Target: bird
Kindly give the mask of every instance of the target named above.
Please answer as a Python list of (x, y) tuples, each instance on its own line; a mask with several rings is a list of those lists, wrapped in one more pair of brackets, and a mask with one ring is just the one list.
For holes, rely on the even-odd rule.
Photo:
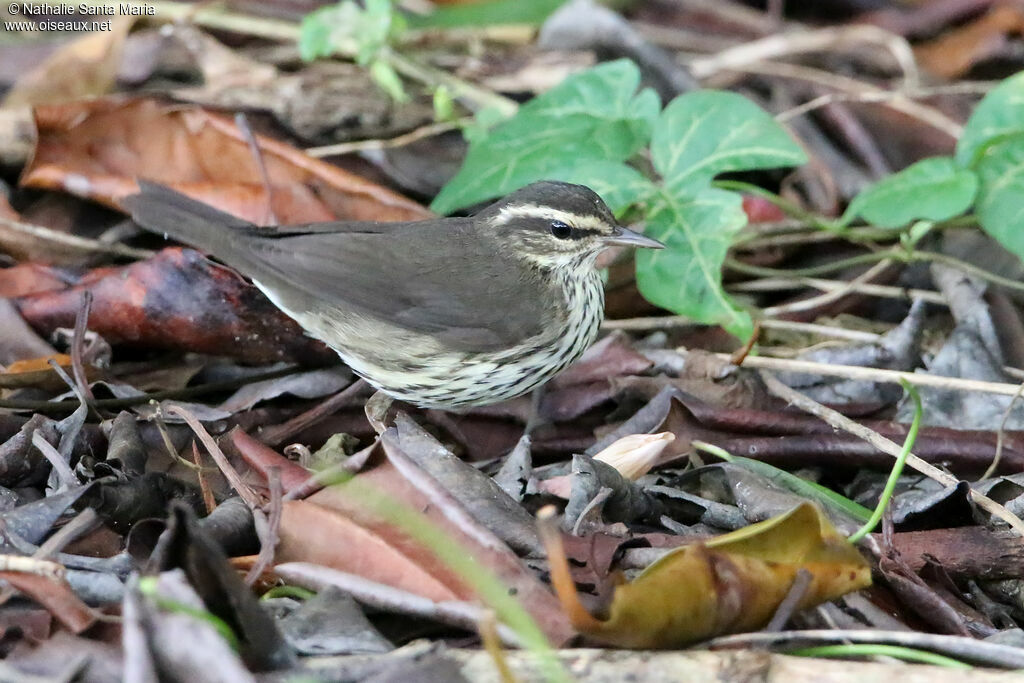
[(663, 248), (663, 243), (620, 225), (599, 195), (584, 185), (544, 180), (524, 186), (469, 217), (441, 217), (409, 222), (329, 222), (262, 228), (160, 185), (140, 179), (140, 192), (122, 200), (136, 223), (146, 229), (198, 249), (245, 275), (281, 310), (300, 324), (307, 334), (324, 342), (358, 375), (387, 396), (423, 408), (456, 410), (496, 403), (528, 393), (577, 360), (596, 338), (604, 315), (604, 287), (594, 259), (608, 246)]

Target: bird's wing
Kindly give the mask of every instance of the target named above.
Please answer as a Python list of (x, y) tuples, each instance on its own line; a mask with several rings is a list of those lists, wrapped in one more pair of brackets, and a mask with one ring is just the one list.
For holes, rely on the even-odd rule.
[(236, 266), (225, 254), (224, 260), (270, 289), (285, 289), (315, 299), (333, 302), (339, 309), (371, 314), (405, 329), (434, 336), (445, 345), (464, 351), (492, 351), (514, 345), (540, 332), (547, 314), (542, 281), (530, 275), (523, 265), (482, 241), (465, 219), (448, 219), (444, 224), (341, 224), (334, 229), (326, 225), (286, 228), (275, 235), (263, 229), (250, 230), (234, 242), (246, 254)]
[(489, 351), (511, 346), (540, 332), (547, 310), (540, 278), (531, 278), (522, 265), (480, 238), (468, 218), (416, 223), (326, 223), (276, 228), (260, 228), (160, 185), (139, 180), (140, 193), (123, 201), (140, 225), (206, 251), (294, 304), (295, 309), (317, 310), (309, 301), (329, 301), (342, 312), (370, 314), (411, 331), (429, 334), (452, 348), (468, 351)]

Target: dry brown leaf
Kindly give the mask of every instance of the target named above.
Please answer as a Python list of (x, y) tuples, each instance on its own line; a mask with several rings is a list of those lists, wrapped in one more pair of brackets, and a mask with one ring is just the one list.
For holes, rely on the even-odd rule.
[(935, 75), (951, 80), (961, 77), (977, 64), (989, 57), (996, 54), (1008, 44), (1010, 34), (1019, 35), (1024, 29), (1024, 12), (1017, 5), (999, 4), (981, 17), (955, 30), (915, 47), (914, 52), (921, 66)]
[(433, 214), (415, 202), (370, 181), (309, 156), (294, 147), (257, 135), (256, 139), (272, 190), (269, 201), (260, 167), (251, 150), (247, 136), (231, 120), (196, 107), (163, 104), (151, 99), (110, 98), (35, 108), (38, 139), (35, 151), (21, 178), (22, 186), (62, 190), (120, 209), (120, 199), (137, 192), (136, 178), (145, 178), (168, 186), (256, 224), (295, 224), (332, 220), (402, 221), (427, 218)]
[(0, 578), (44, 607), (66, 628), (73, 633), (80, 633), (94, 624), (97, 617), (90, 608), (78, 598), (65, 579), (15, 571), (1, 571)]
[(810, 573), (811, 579), (796, 608), (805, 609), (870, 584), (870, 567), (857, 550), (842, 537), (815, 505), (804, 502), (790, 512), (701, 543), (681, 547), (658, 560), (631, 582), (616, 586), (606, 616), (594, 616), (582, 606), (556, 532), (548, 525), (545, 530), (553, 583), (573, 626), (594, 639), (620, 647), (641, 648), (677, 647), (718, 635), (755, 630), (769, 622), (801, 569)]
[(84, 292), (90, 292), (93, 298), (88, 327), (112, 343), (122, 343), (154, 348), (170, 348), (235, 357), (254, 363), (294, 360), (307, 363), (332, 363), (336, 355), (321, 343), (305, 335), (299, 325), (277, 309), (256, 289), (242, 280), (232, 271), (214, 264), (193, 249), (168, 248), (149, 259), (120, 268), (95, 269), (72, 287), (55, 291), (36, 292), (12, 300), (26, 322), (41, 334), (48, 334), (58, 327), (72, 327), (81, 308)]
[[(400, 501), (411, 510), (420, 510), (426, 519), (505, 583), (553, 642), (564, 643), (572, 632), (553, 595), (503, 542), (474, 520), (465, 508), (403, 452), (395, 430), (390, 428), (364, 468), (349, 481), (324, 488), (296, 505), (287, 503), (282, 519), (275, 562), (312, 562), (394, 586), (436, 600), (448, 599), (477, 600), (476, 591), (425, 545), (388, 518), (381, 517), (366, 501)], [(283, 481), (295, 486), (301, 474), (294, 464), (279, 456), (275, 464), (271, 450), (238, 432), (231, 439), (248, 463), (264, 473), (269, 466), (280, 466)]]
[(121, 62), (125, 40), (137, 17), (125, 16), (110, 19), (110, 30), (90, 32), (60, 48), (35, 68), (22, 76), (4, 98), (3, 107), (10, 108), (68, 101), (84, 97), (102, 95), (110, 92), (116, 82), (118, 72)]
[[(275, 557), (276, 562), (309, 562), (368, 578), (436, 601), (457, 600), (457, 593), (421, 565), (422, 548), (419, 553), (398, 546), (379, 532), (370, 530), (351, 520), (344, 514), (308, 499), (301, 501), (289, 501), (284, 505), (279, 533), (280, 542)], [(319, 496), (328, 503), (333, 496)]]

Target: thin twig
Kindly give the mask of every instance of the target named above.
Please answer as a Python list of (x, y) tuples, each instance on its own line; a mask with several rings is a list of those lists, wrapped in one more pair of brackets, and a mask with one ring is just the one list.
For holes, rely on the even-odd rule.
[(234, 117), (235, 123), (247, 144), (256, 166), (266, 193), (266, 204), (268, 221), (264, 224), (271, 226), (277, 226), (280, 222), (276, 215), (274, 208), (274, 188), (267, 170), (264, 156), (256, 137), (252, 130), (244, 113), (239, 112)]
[[(833, 427), (847, 432), (862, 439), (881, 451), (898, 458), (902, 450), (900, 445), (834, 410), (826, 407), (786, 385), (769, 373), (763, 371), (759, 373), (769, 391), (774, 395), (801, 409), (818, 417)], [(1016, 531), (1024, 537), (1024, 522), (1001, 505), (970, 487), (968, 491), (972, 501), (980, 508), (1010, 525)], [(921, 473), (947, 487), (957, 486), (961, 481), (911, 453), (907, 456), (906, 464)], [(754, 358), (748, 358), (748, 363)], [(911, 373), (897, 373), (902, 375)]]
[(61, 455), (43, 436), (39, 431), (35, 431), (32, 435), (31, 441), (33, 445), (50, 463), (56, 473), (57, 473), (61, 489), (68, 489), (82, 485), (71, 469), (69, 463), (65, 461)]
[(981, 477), (980, 479), (984, 480), (988, 479), (994, 475), (1000, 462), (1004, 444), (1006, 424), (1012, 412), (1014, 406), (1024, 391), (1024, 383), (1022, 383), (1010, 401), (1003, 415), (997, 434), (995, 453), (992, 461)]
[[(869, 83), (827, 71), (801, 65), (776, 62), (759, 62), (730, 67), (734, 71), (789, 79), (812, 83), (831, 90), (855, 94), (882, 92), (892, 93)], [(886, 99), (878, 104), (912, 117), (940, 131), (955, 141), (962, 134), (963, 126), (936, 108), (919, 103), (897, 93), (894, 97)]]
[(176, 415), (182, 418), (197, 436), (232, 487), (252, 510), (256, 508), (263, 503), (257, 494), (244, 482), (239, 474), (230, 463), (216, 442), (195, 415), (180, 405), (171, 405), (166, 412), (170, 415)]
[(458, 130), (473, 120), (469, 116), (455, 120), (431, 123), (390, 139), (380, 139), (362, 140), (309, 148), (305, 150), (306, 154), (315, 157), (322, 157), (342, 155), (357, 152), (395, 148), (404, 146), (420, 140), (454, 130)]
[(265, 428), (259, 435), (259, 439), (265, 444), (278, 447), (281, 443), (338, 411), (339, 409), (353, 405), (354, 401), (369, 385), (365, 380), (359, 378), (343, 390), (321, 403), (281, 424)]
[[(824, 291), (831, 291), (845, 287), (850, 283), (838, 280), (801, 277), (768, 277), (741, 283), (730, 284), (726, 289), (731, 292), (766, 292), (795, 289), (802, 287), (811, 287)], [(851, 291), (876, 297), (910, 301), (916, 299), (920, 299), (926, 302), (946, 306), (946, 299), (937, 291), (872, 284), (861, 284), (855, 286)]]
[(263, 511), (254, 511), (254, 520), (263, 520), (263, 523), (257, 523), (256, 527), (261, 545), (259, 553), (256, 559), (245, 578), (245, 583), (251, 587), (259, 578), (265, 569), (273, 564), (276, 548), (279, 542), (279, 532), (283, 511), (283, 491), (280, 466), (274, 465), (267, 468), (267, 478), (270, 495), (270, 500), (264, 517)]
[(800, 603), (806, 595), (814, 576), (806, 568), (801, 568), (797, 572), (786, 595), (779, 604), (770, 621), (762, 630), (770, 632), (782, 631), (786, 624), (796, 611)]
[(41, 544), (37, 548), (32, 555), (33, 558), (45, 560), (50, 558), (61, 551), (69, 544), (82, 535), (92, 529), (98, 519), (97, 513), (91, 508), (85, 508), (70, 521), (55, 532)]
[(156, 252), (149, 250), (134, 248), (119, 244), (106, 244), (100, 241), (60, 232), (44, 227), (0, 217), (0, 226), (23, 234), (37, 240), (87, 254), (100, 253), (134, 259), (145, 259), (153, 256)]
[[(210, 514), (217, 506), (216, 501), (202, 464), (201, 454), (195, 440), (191, 441), (191, 451), (196, 474), (201, 494), (207, 514)], [(168, 447), (169, 442), (165, 424), (161, 419), (159, 423), (165, 427), (160, 433), (164, 438), (164, 446)], [(176, 453), (172, 454), (177, 457)]]
[[(875, 333), (827, 325), (766, 318), (759, 321), (764, 330), (777, 330), (797, 332), (862, 342), (877, 342), (881, 335)], [(602, 322), (602, 329), (609, 330), (639, 331), (639, 332), (699, 325), (692, 319), (685, 316), (649, 316), (629, 319), (607, 319)]]
[(938, 96), (961, 95), (985, 95), (997, 85), (999, 81), (967, 81), (953, 84), (887, 91), (856, 93), (829, 93), (812, 99), (797, 106), (779, 113), (775, 116), (776, 120), (783, 123), (819, 108), (836, 103), (883, 103), (898, 98), (921, 99)]
[(83, 293), (81, 306), (76, 316), (74, 331), (71, 347), (72, 370), (74, 375), (75, 382), (84, 398), (89, 402), (94, 398), (85, 371), (83, 359), (85, 338), (87, 331), (88, 320), (93, 300), (93, 293), (87, 290)]
[(905, 38), (875, 26), (856, 24), (843, 27), (833, 27), (816, 30), (777, 33), (760, 39), (746, 42), (708, 57), (693, 60), (689, 66), (693, 75), (700, 79), (705, 79), (720, 71), (740, 69), (748, 65), (786, 56), (824, 51), (831, 52), (843, 47), (860, 47), (866, 44), (887, 48), (903, 72), (905, 84), (910, 87), (916, 87), (919, 77), (915, 58), (912, 49)]
[(889, 268), (894, 263), (890, 258), (877, 263), (845, 285), (816, 296), (806, 299), (763, 309), (763, 314), (767, 316), (772, 317), (815, 309), (829, 304), (855, 292), (857, 287), (868, 283)]
[[(916, 386), (929, 386), (947, 390), (964, 391), (974, 391), (1011, 396), (1015, 395), (1019, 388), (1016, 384), (967, 379), (859, 366), (833, 364), (810, 361), (758, 356), (750, 356), (744, 361), (744, 366), (760, 369), (816, 374), (847, 379), (892, 383), (897, 384), (902, 379)], [(729, 354), (719, 353), (713, 355), (725, 361), (730, 359)], [(686, 354), (688, 349), (680, 348), (678, 352)]]

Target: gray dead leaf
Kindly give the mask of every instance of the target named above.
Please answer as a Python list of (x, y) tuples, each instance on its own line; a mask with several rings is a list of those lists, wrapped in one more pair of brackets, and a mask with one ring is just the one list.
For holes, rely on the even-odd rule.
[(371, 624), (356, 601), (336, 587), (326, 587), (278, 622), (285, 639), (301, 654), (312, 655), (330, 655), (389, 652), (395, 647)]
[(609, 491), (602, 504), (601, 517), (608, 522), (631, 522), (641, 520), (657, 521), (662, 513), (661, 505), (656, 499), (648, 494), (638, 485), (622, 476), (614, 467), (585, 455), (574, 455), (572, 464), (571, 489), (563, 524), (571, 530), (576, 524), (577, 520), (591, 508), (595, 498), (603, 490)]
[(405, 414), (400, 412), (395, 422), (399, 441), (403, 451), (464, 505), (478, 522), (490, 529), (513, 549), (521, 553), (536, 554), (540, 552), (540, 544), (533, 519), (518, 502), (509, 497), (491, 478), (476, 468), (458, 458)]
[(347, 367), (333, 367), (295, 374), (248, 384), (240, 388), (230, 397), (220, 404), (219, 409), (231, 413), (247, 410), (261, 402), (273, 399), (286, 394), (306, 399), (318, 398), (339, 392), (351, 383), (353, 376)]
[[(915, 301), (905, 319), (895, 328), (886, 333), (876, 342), (840, 346), (821, 349), (798, 355), (799, 359), (831, 364), (848, 365), (906, 371), (911, 370), (919, 365), (921, 336), (924, 328), (926, 305), (921, 301)], [(828, 404), (896, 402), (902, 394), (902, 389), (896, 384), (830, 378), (807, 373), (779, 372), (777, 377), (786, 384), (799, 390), (819, 402)]]

